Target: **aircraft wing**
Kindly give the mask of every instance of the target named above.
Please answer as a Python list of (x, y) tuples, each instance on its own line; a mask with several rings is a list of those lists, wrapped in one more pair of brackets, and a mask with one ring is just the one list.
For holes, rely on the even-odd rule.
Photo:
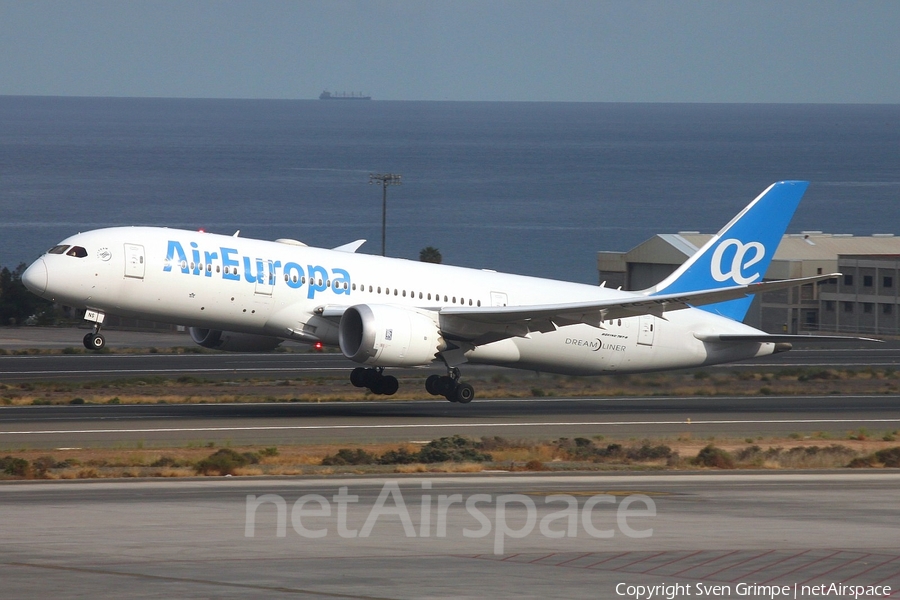
[[(567, 325), (586, 324), (602, 329), (602, 321), (648, 314), (663, 318), (666, 312), (742, 298), (751, 295), (778, 290), (840, 277), (840, 272), (809, 277), (748, 284), (717, 289), (671, 294), (650, 295), (637, 292), (633, 295), (590, 302), (521, 306), (491, 307), (445, 307), (433, 309), (438, 313), (441, 329), (446, 338), (478, 346), (512, 337), (524, 337), (533, 332), (550, 332)], [(338, 320), (346, 307), (330, 305), (321, 307), (316, 312), (323, 317)], [(768, 335), (765, 340), (733, 339), (740, 336), (716, 336), (711, 334), (702, 341), (779, 341)]]
[(479, 345), (510, 337), (524, 337), (533, 332), (549, 332), (563, 326), (582, 323), (601, 328), (604, 320), (616, 319), (648, 314), (663, 318), (665, 312), (741, 298), (751, 295), (783, 289), (839, 277), (839, 272), (811, 277), (748, 284), (717, 289), (682, 293), (649, 295), (638, 293), (634, 295), (592, 302), (545, 305), (470, 308), (466, 307), (446, 307), (439, 310), (441, 329), (448, 338), (466, 341)]

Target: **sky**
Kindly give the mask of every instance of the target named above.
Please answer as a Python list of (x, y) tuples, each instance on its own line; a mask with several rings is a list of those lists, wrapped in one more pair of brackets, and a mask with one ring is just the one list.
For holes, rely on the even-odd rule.
[(171, 0), (0, 0), (0, 95), (312, 99), (324, 90), (363, 92), (379, 100), (677, 102), (900, 103), (900, 1), (746, 1), (418, 0), (239, 1)]

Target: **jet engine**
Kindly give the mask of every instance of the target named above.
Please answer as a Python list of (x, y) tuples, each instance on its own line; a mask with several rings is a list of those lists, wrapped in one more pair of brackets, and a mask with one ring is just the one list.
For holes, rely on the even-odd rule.
[(284, 340), (274, 337), (201, 328), (191, 327), (189, 331), (192, 340), (202, 347), (232, 352), (268, 352), (277, 347)]
[(446, 346), (434, 317), (426, 313), (414, 310), (384, 305), (356, 305), (346, 309), (341, 318), (339, 329), (339, 344), (344, 355), (355, 362), (377, 366), (416, 366), (430, 363)]

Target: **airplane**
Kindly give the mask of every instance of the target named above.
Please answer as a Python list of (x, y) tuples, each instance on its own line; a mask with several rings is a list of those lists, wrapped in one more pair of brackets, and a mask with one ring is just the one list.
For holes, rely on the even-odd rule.
[[(769, 186), (670, 276), (649, 289), (634, 291), (356, 253), (364, 239), (331, 249), (310, 247), (296, 240), (266, 241), (204, 232), (152, 227), (114, 227), (79, 233), (60, 242), (30, 265), (21, 278), (28, 289), (39, 296), (83, 310), (94, 328), (82, 340), (88, 349), (101, 350), (106, 342), (100, 330), (108, 313), (187, 326), (192, 340), (203, 347), (231, 351), (267, 351), (288, 340), (339, 347), (344, 356), (361, 365), (350, 372), (352, 385), (389, 396), (399, 389), (398, 379), (384, 373), (386, 368), (424, 366), (440, 361), (448, 374), (429, 376), (424, 383), (428, 393), (466, 404), (476, 396), (472, 385), (460, 380), (462, 364), (484, 364), (571, 375), (649, 372), (727, 363), (790, 350), (792, 341), (810, 341), (810, 336), (770, 334), (741, 323), (755, 294), (833, 279), (840, 273), (768, 282), (761, 280), (809, 182), (781, 181)], [(815, 340), (840, 341), (859, 338), (816, 336)]]

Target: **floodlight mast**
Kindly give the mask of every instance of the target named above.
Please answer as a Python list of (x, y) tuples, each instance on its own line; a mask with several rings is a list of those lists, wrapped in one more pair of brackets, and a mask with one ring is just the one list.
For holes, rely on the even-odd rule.
[(401, 185), (401, 175), (388, 173), (383, 174), (379, 173), (370, 173), (369, 178), (369, 185), (377, 182), (381, 183), (383, 190), (382, 215), (382, 256), (386, 256), (386, 190), (389, 185)]

